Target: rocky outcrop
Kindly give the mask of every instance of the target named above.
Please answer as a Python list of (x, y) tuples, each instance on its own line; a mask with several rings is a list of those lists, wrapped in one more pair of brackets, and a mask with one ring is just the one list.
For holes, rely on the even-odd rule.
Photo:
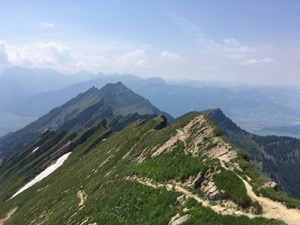
[(262, 188), (270, 188), (276, 191), (278, 191), (278, 186), (276, 182), (272, 181), (269, 181), (271, 182), (267, 182), (265, 185), (264, 184)]
[(213, 176), (219, 171), (215, 171), (211, 169), (209, 169), (206, 173), (202, 172), (200, 172), (196, 178), (191, 178), (184, 183), (183, 185), (188, 187), (197, 189), (198, 188), (202, 191), (207, 198), (207, 199), (215, 201), (224, 199), (224, 191), (220, 190), (216, 185), (213, 180)]
[(209, 172), (204, 175), (203, 181), (201, 184), (200, 188), (201, 190), (209, 200), (214, 200), (212, 201), (220, 200), (224, 199), (224, 191), (223, 191), (219, 189), (218, 188), (213, 180), (213, 175), (216, 173), (214, 172)]
[(173, 217), (172, 217), (168, 225), (179, 225), (185, 222), (190, 216), (187, 214), (180, 217), (180, 216), (181, 215), (177, 214)]
[(162, 129), (166, 127), (168, 122), (166, 117), (163, 115), (159, 116), (158, 118), (155, 118), (160, 120), (160, 123), (157, 125), (156, 125), (154, 129), (157, 130), (158, 130)]

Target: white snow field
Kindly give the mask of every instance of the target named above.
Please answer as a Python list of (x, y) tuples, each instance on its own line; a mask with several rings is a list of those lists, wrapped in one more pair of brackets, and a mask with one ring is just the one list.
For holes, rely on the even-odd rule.
[(70, 152), (69, 152), (60, 157), (55, 163), (48, 167), (42, 172), (38, 175), (32, 180), (15, 193), (11, 198), (13, 198), (22, 192), (35, 184), (43, 179), (48, 176), (61, 166), (64, 162), (69, 156), (72, 153)]

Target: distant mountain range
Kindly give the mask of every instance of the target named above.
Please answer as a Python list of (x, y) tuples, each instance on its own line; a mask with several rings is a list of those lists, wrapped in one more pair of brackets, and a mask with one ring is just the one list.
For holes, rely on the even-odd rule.
[[(0, 127), (0, 135), (12, 131), (11, 127), (20, 128), (25, 124), (19, 120), (24, 117), (24, 121), (30, 122), (47, 113), (53, 108), (58, 107), (74, 97), (79, 93), (87, 90), (93, 86), (101, 88), (108, 83), (114, 83), (120, 81), (135, 92), (149, 100), (157, 107), (175, 117), (178, 117), (190, 111), (201, 111), (210, 108), (221, 108), (223, 112), (244, 129), (252, 133), (264, 135), (274, 134), (300, 137), (300, 131), (297, 129), (289, 129), (289, 127), (295, 127), (300, 120), (300, 89), (293, 87), (261, 87), (241, 86), (215, 85), (199, 82), (181, 82), (183, 84), (169, 83), (159, 78), (143, 79), (130, 75), (120, 75), (116, 74), (108, 75), (98, 74), (97, 76), (84, 71), (74, 76), (65, 76), (57, 74), (48, 77), (55, 80), (45, 82), (42, 78), (44, 73), (55, 73), (55, 71), (38, 71), (26, 69), (21, 80), (20, 76), (16, 76), (12, 67), (9, 78), (18, 83), (24, 84), (22, 87), (15, 90), (11, 88), (15, 92), (4, 91), (2, 97), (2, 102), (0, 108), (0, 112), (2, 108), (2, 121), (0, 115), (0, 121), (4, 125)], [(7, 72), (0, 77), (0, 84), (3, 83), (3, 87), (13, 87), (13, 83), (9, 86), (3, 81), (4, 77), (8, 77)], [(29, 80), (35, 80), (34, 84), (23, 81), (27, 76)], [(22, 73), (23, 69), (18, 68), (16, 74)], [(273, 127), (282, 127), (282, 129), (269, 129)], [(82, 81), (84, 76), (86, 76), (86, 81)], [(36, 75), (26, 76), (31, 73)], [(18, 121), (13, 119), (18, 117)], [(90, 79), (94, 77), (98, 77), (91, 80)], [(38, 75), (39, 79), (35, 78)]]
[(37, 69), (30, 69), (19, 67), (12, 67), (4, 71), (0, 77), (0, 88), (1, 92), (0, 99), (0, 110), (8, 112), (12, 112), (16, 110), (21, 103), (31, 96), (37, 94), (44, 92), (58, 90), (66, 87), (73, 83), (71, 77), (64, 76), (56, 71), (55, 70)]
[(171, 122), (173, 119), (170, 115), (161, 111), (155, 107), (147, 100), (136, 94), (119, 82), (115, 84), (107, 84), (100, 90), (94, 87), (90, 88), (85, 92), (70, 100), (61, 106), (53, 109), (45, 115), (21, 129), (13, 133), (0, 137), (0, 157), (5, 162), (19, 151), (20, 151), (31, 144), (46, 130), (51, 130), (57, 132), (69, 131), (76, 132), (81, 132), (97, 123), (101, 122), (104, 118), (107, 126), (115, 130), (120, 130), (125, 126), (139, 118), (152, 118), (157, 115), (164, 114)]

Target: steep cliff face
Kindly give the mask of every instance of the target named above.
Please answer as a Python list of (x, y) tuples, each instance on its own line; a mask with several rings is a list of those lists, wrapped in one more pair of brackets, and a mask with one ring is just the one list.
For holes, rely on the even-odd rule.
[[(258, 172), (253, 165), (249, 163), (249, 155), (231, 144), (224, 139), (220, 130), (207, 116), (197, 113), (193, 113), (167, 126), (165, 117), (160, 116), (150, 120), (138, 120), (118, 132), (103, 136), (108, 130), (103, 126), (96, 127), (82, 142), (78, 142), (79, 137), (71, 140), (70, 144), (77, 142), (69, 157), (61, 167), (51, 175), (15, 197), (0, 204), (0, 219), (7, 224), (133, 224), (248, 224), (284, 224), (279, 219), (289, 224), (295, 224), (300, 223), (300, 213), (298, 209), (288, 209), (282, 204), (260, 196), (264, 189), (270, 188), (265, 185), (267, 181), (260, 177)], [(4, 191), (0, 196), (9, 194)]]

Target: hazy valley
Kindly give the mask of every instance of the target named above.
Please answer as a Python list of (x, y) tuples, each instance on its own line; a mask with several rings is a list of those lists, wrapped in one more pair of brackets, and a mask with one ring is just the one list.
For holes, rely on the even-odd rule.
[[(300, 100), (300, 89), (295, 87), (230, 85), (224, 83), (202, 82), (182, 82), (182, 84), (166, 81), (160, 78), (154, 78), (144, 79), (131, 75), (121, 75), (115, 74), (111, 75), (95, 74), (84, 72), (79, 73), (74, 76), (67, 76), (51, 70), (57, 76), (47, 75), (49, 71), (40, 70), (37, 72), (31, 69), (15, 68), (10, 68), (0, 78), (0, 85), (3, 92), (0, 99), (0, 119), (3, 124), (0, 129), (0, 135), (9, 132), (17, 130), (30, 122), (47, 113), (52, 109), (61, 105), (73, 98), (78, 94), (83, 92), (92, 87), (102, 88), (106, 83), (114, 83), (120, 81), (135, 92), (147, 99), (158, 108), (170, 114), (175, 118), (191, 111), (201, 111), (212, 108), (221, 108), (223, 112), (241, 127), (251, 133), (263, 135), (273, 135), (300, 137), (300, 133), (298, 126), (300, 119), (300, 107), (298, 103)], [(10, 83), (18, 83), (21, 87), (14, 90), (8, 89)], [(31, 71), (33, 75), (31, 79), (35, 82), (24, 82)], [(33, 77), (39, 75), (39, 80)]]

